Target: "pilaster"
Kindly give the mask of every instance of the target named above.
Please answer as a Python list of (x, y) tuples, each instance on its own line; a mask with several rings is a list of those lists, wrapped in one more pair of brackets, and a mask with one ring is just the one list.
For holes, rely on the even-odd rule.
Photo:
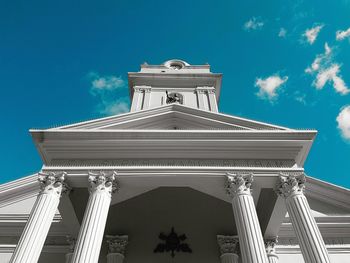
[(304, 194), (305, 184), (305, 178), (304, 174), (290, 174), (290, 175), (281, 173), (277, 184), (276, 193), (285, 198), (286, 207), (303, 255), (305, 262), (312, 263), (328, 263), (330, 262), (327, 250), (322, 237), (315, 220), (312, 215), (308, 202)]
[(253, 198), (251, 194), (251, 187), (253, 180), (253, 174), (245, 174), (239, 173), (235, 174), (227, 173), (226, 189), (228, 194), (232, 197), (232, 203), (234, 216), (238, 234), (241, 253), (243, 263), (266, 263), (268, 262), (261, 230), (256, 211)]
[(40, 184), (41, 189), (34, 205), (27, 223), (24, 229), (18, 244), (10, 261), (12, 263), (37, 263), (39, 258), (52, 222), (58, 207), (59, 201), (62, 193), (70, 190), (64, 182), (66, 173), (62, 172), (55, 173), (51, 173), (39, 173), (38, 179)]
[(206, 92), (207, 89), (204, 87), (197, 87), (196, 89), (198, 104), (198, 108), (204, 110), (208, 110), (208, 101), (204, 101), (207, 99)]
[(208, 87), (208, 90), (207, 90), (209, 102), (210, 111), (214, 112), (218, 112), (217, 99), (216, 101), (215, 88), (213, 87)]
[(98, 261), (102, 241), (112, 195), (117, 190), (116, 177), (116, 171), (106, 172), (103, 171), (98, 173), (89, 173), (89, 188), (90, 196), (86, 207), (82, 224), (77, 241), (77, 242), (72, 261), (74, 263), (97, 263)]
[(107, 238), (108, 250), (107, 259), (107, 263), (122, 263), (124, 260), (126, 247), (128, 243), (128, 236), (126, 235), (119, 235), (113, 236), (107, 235), (106, 238)]
[(151, 87), (147, 86), (145, 86), (142, 88), (144, 95), (143, 103), (142, 108), (142, 110), (149, 109), (150, 107), (151, 91)]

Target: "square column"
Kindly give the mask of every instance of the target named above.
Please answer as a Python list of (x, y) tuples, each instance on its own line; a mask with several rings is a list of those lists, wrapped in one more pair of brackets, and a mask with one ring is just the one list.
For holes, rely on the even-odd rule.
[(251, 185), (253, 181), (253, 174), (235, 174), (227, 173), (227, 179), (226, 186), (227, 192), (232, 198), (233, 211), (238, 233), (240, 247), (243, 263), (268, 263), (267, 257), (261, 230), (256, 211), (253, 198), (251, 194)]

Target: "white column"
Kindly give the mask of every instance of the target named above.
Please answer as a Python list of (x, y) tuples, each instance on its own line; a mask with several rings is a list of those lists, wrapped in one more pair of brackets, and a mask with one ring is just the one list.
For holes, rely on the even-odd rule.
[(253, 174), (233, 174), (227, 173), (227, 181), (226, 188), (228, 193), (232, 198), (233, 211), (239, 238), (239, 244), (243, 263), (266, 263), (268, 262), (261, 230), (256, 211), (253, 198), (251, 194), (251, 185), (253, 181)]
[(22, 234), (18, 244), (11, 258), (10, 263), (35, 263), (38, 261), (53, 219), (57, 210), (62, 191), (65, 191), (69, 189), (64, 185), (64, 178), (66, 174), (62, 172), (59, 173), (47, 173), (49, 174), (39, 173), (38, 181), (40, 182), (41, 190), (31, 211), (30, 216)]
[(220, 257), (221, 263), (237, 263), (239, 262), (238, 249), (238, 237), (232, 236), (217, 235), (217, 240), (220, 250), (221, 255)]
[(327, 250), (322, 237), (315, 220), (312, 215), (308, 202), (304, 194), (305, 182), (305, 177), (303, 173), (298, 175), (292, 174), (290, 175), (281, 173), (277, 187), (277, 193), (285, 198), (286, 207), (303, 255), (305, 262), (310, 263), (329, 263), (330, 261)]
[(213, 87), (208, 87), (207, 94), (208, 92), (209, 104), (210, 110), (213, 112), (218, 112), (218, 108), (216, 98), (215, 92), (215, 88)]
[(69, 251), (65, 256), (65, 263), (71, 263), (74, 251), (76, 240), (76, 239), (70, 236), (67, 236), (67, 241), (69, 244)]
[(144, 88), (143, 86), (144, 98), (142, 108), (142, 110), (149, 109), (150, 107), (151, 91), (151, 87), (149, 87), (145, 86)]
[(275, 248), (275, 247), (277, 243), (277, 238), (272, 238), (274, 239), (266, 239), (265, 242), (266, 251), (269, 263), (278, 263), (278, 259), (279, 259), (276, 253)]
[(89, 190), (90, 194), (85, 211), (83, 220), (77, 241), (72, 261), (74, 263), (97, 263), (99, 256), (106, 222), (110, 205), (112, 193), (117, 190), (116, 183), (116, 172), (101, 172), (97, 174), (89, 173), (89, 181), (90, 185)]
[(125, 254), (125, 250), (128, 243), (128, 237), (127, 235), (117, 236), (119, 235), (113, 236), (106, 235), (108, 246), (107, 263), (122, 263), (124, 260)]
[(205, 103), (204, 101), (206, 93), (206, 89), (204, 89), (201, 87), (197, 87), (196, 89), (198, 104), (198, 108), (204, 110), (205, 110)]
[(132, 112), (140, 110), (142, 105), (142, 100), (143, 96), (141, 88), (140, 88), (137, 86), (134, 87), (134, 91), (133, 96), (131, 107), (131, 109), (130, 111)]

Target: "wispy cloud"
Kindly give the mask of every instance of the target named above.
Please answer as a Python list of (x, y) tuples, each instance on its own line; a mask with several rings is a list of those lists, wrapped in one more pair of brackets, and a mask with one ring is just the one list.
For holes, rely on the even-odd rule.
[(278, 94), (278, 89), (279, 89), (287, 82), (288, 78), (288, 76), (281, 77), (277, 74), (268, 77), (264, 79), (262, 78), (257, 78), (254, 86), (259, 88), (259, 93), (258, 91), (257, 96), (263, 99), (266, 99), (272, 102), (277, 98)]
[(332, 50), (326, 42), (324, 46), (325, 50), (323, 54), (318, 54), (312, 64), (307, 68), (305, 70), (306, 73), (313, 73), (318, 71), (322, 67), (329, 65), (332, 60)]
[(332, 82), (334, 89), (339, 93), (343, 95), (347, 95), (350, 91), (346, 85), (344, 81), (340, 75), (340, 65), (338, 64), (333, 64), (328, 68), (319, 71), (317, 75), (315, 80), (314, 85), (317, 89), (322, 89), (325, 85), (328, 82)]
[(294, 91), (294, 99), (298, 102), (304, 105), (308, 104), (306, 102), (306, 94), (301, 93), (300, 91), (296, 91), (295, 93)]
[(315, 81), (314, 79), (313, 85), (318, 89), (323, 89), (326, 84), (331, 83), (336, 91), (342, 95), (347, 95), (350, 91), (345, 82), (340, 74), (340, 69), (341, 65), (333, 61), (332, 49), (325, 42), (325, 53), (317, 55), (311, 66), (305, 69), (305, 72), (311, 74), (316, 74)]
[(126, 87), (125, 86), (125, 83), (123, 79), (121, 77), (111, 76), (104, 76), (102, 77), (98, 75), (99, 74), (93, 72), (89, 74), (92, 79), (91, 86), (92, 89), (96, 91), (100, 91), (113, 90)]
[(308, 43), (312, 45), (316, 40), (320, 32), (324, 25), (319, 25), (315, 26), (306, 30), (303, 35), (306, 39)]
[(127, 85), (125, 81), (120, 77), (112, 75), (100, 76), (97, 72), (92, 72), (88, 74), (88, 78), (91, 83), (90, 92), (92, 95), (96, 97), (99, 101), (95, 109), (101, 114), (106, 115), (113, 115), (128, 112), (129, 110), (129, 98), (123, 94), (127, 89)]
[(284, 38), (285, 38), (287, 34), (287, 30), (286, 29), (282, 27), (283, 28), (280, 28), (278, 35), (279, 37)]
[(246, 22), (245, 23), (243, 27), (246, 31), (249, 31), (261, 29), (264, 25), (264, 23), (261, 19), (256, 17), (253, 17)]
[(345, 139), (350, 140), (350, 105), (343, 107), (340, 112), (336, 119), (336, 120), (338, 124), (338, 129), (340, 130), (341, 134)]
[(347, 28), (349, 29), (343, 31), (339, 30), (336, 33), (336, 40), (340, 41), (350, 37), (350, 28)]

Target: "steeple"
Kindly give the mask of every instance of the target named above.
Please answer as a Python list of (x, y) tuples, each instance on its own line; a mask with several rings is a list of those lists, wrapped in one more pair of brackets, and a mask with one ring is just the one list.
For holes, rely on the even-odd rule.
[(208, 64), (202, 65), (191, 65), (184, 61), (176, 59), (166, 61), (160, 65), (150, 65), (146, 63), (142, 64), (140, 72), (129, 72), (128, 76), (131, 100), (132, 99), (131, 112), (153, 108), (173, 103), (182, 104), (191, 107), (208, 111), (217, 112), (221, 85), (222, 74), (212, 73)]

